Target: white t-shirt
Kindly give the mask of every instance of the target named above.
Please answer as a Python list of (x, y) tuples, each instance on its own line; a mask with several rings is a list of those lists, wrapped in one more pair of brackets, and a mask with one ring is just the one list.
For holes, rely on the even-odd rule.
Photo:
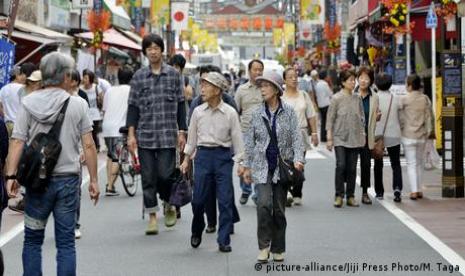
[(102, 90), (104, 94), (111, 88), (111, 84), (107, 80), (100, 78), (98, 78), (98, 88), (101, 92)]
[(307, 119), (314, 117), (316, 114), (311, 101), (307, 93), (303, 91), (299, 91), (298, 96), (296, 97), (288, 97), (285, 93), (281, 98), (288, 104), (293, 107), (298, 119), (300, 128), (308, 128), (308, 123)]
[(13, 82), (4, 86), (0, 91), (0, 102), (2, 103), (5, 117), (5, 122), (10, 121), (14, 123), (16, 121), (16, 117), (21, 105), (19, 90), (25, 85)]
[(319, 108), (323, 108), (329, 106), (331, 102), (331, 98), (333, 94), (333, 93), (327, 82), (323, 80), (319, 80), (316, 84), (315, 86), (316, 94), (315, 92), (317, 102)]
[(112, 86), (105, 94), (103, 105), (104, 116), (102, 126), (102, 133), (103, 137), (120, 137), (119, 128), (126, 125), (126, 121), (128, 106), (128, 99), (129, 95), (130, 87), (129, 85)]
[(99, 94), (104, 92), (96, 88), (98, 87), (94, 84), (91, 85), (93, 86), (89, 89), (85, 89), (83, 85), (81, 88), (82, 90), (87, 93), (87, 94), (89, 101), (90, 113), (90, 117), (92, 121), (98, 121), (102, 120), (102, 117), (100, 111), (97, 106), (97, 91)]

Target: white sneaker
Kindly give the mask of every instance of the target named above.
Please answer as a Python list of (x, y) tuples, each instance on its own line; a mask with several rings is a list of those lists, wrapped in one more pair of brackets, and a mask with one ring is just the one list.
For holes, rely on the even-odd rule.
[(298, 205), (298, 206), (302, 205), (302, 199), (298, 197), (294, 197), (293, 200), (294, 205)]
[(284, 260), (284, 253), (273, 253), (273, 260), (276, 262), (283, 262)]
[(79, 229), (75, 229), (75, 239), (80, 239), (82, 234), (81, 233)]
[(261, 263), (265, 263), (268, 262), (269, 256), (270, 258), (270, 253), (268, 248), (261, 250), (257, 258), (257, 261)]

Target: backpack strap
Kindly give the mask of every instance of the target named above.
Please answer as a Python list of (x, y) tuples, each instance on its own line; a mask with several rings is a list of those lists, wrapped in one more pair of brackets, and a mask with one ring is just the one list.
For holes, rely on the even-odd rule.
[(48, 133), (48, 134), (52, 135), (57, 139), (58, 139), (60, 134), (66, 111), (69, 103), (70, 97), (68, 97), (68, 98), (64, 103), (56, 120), (54, 124)]

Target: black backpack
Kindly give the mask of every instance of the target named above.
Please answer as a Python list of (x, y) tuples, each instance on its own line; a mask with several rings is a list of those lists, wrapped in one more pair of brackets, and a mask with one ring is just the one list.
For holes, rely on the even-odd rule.
[(29, 145), (26, 145), (19, 162), (17, 174), (17, 180), (21, 185), (34, 192), (44, 192), (46, 189), (51, 176), (60, 155), (62, 147), (59, 138), (67, 107), (69, 102), (69, 97), (65, 102), (54, 124), (48, 133), (41, 132), (34, 137)]

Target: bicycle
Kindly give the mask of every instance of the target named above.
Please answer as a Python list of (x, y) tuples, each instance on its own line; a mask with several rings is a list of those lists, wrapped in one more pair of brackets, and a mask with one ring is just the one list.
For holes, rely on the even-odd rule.
[(140, 165), (138, 161), (136, 156), (133, 156), (131, 161), (131, 155), (127, 145), (127, 141), (128, 127), (122, 127), (118, 130), (123, 136), (123, 140), (121, 144), (118, 145), (116, 152), (118, 158), (119, 170), (119, 175), (121, 179), (125, 192), (131, 197), (135, 196), (137, 192), (140, 181), (141, 183)]

